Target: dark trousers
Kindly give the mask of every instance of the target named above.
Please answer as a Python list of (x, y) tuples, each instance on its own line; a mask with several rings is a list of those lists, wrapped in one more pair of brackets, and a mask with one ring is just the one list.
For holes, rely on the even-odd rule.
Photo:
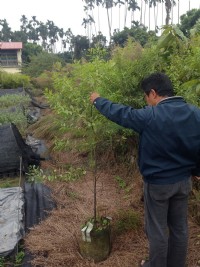
[(185, 267), (186, 263), (186, 259), (188, 239), (188, 226), (187, 221), (188, 199), (189, 192), (191, 191), (191, 178), (177, 183), (165, 185), (159, 185), (144, 183), (145, 223), (145, 228), (149, 243), (149, 261), (143, 266), (148, 267)]

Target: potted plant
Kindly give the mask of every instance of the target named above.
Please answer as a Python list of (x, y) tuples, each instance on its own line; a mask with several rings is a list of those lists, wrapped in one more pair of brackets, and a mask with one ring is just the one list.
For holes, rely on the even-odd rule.
[(105, 208), (99, 209), (97, 215), (97, 167), (96, 150), (96, 146), (97, 142), (94, 127), (92, 127), (94, 142), (92, 142), (91, 155), (93, 175), (93, 210), (94, 212), (92, 217), (87, 220), (81, 228), (81, 238), (79, 244), (80, 252), (83, 257), (89, 259), (94, 260), (94, 262), (104, 261), (109, 255), (111, 250), (111, 217), (106, 216)]

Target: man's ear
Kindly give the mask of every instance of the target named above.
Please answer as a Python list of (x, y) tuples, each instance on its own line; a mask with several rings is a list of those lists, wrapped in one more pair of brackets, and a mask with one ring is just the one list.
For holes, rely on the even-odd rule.
[(151, 89), (151, 91), (153, 98), (156, 98), (157, 96), (157, 94), (155, 90), (153, 89)]

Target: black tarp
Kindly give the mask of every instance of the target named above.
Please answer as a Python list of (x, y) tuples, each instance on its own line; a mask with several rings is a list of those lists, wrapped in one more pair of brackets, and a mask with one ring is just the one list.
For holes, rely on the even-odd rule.
[(0, 176), (4, 176), (2, 175), (7, 174), (13, 173), (11, 174), (19, 173), (20, 169), (20, 162), (22, 163), (21, 166), (21, 171), (23, 172), (27, 172), (28, 170), (28, 166), (31, 165), (39, 166), (40, 164), (40, 157), (35, 153), (33, 151), (30, 146), (27, 145), (23, 139), (19, 131), (15, 125), (11, 123), (9, 124), (5, 124), (0, 126)]
[(45, 219), (48, 214), (48, 212), (54, 208), (55, 208), (55, 203), (52, 199), (51, 194), (51, 190), (45, 185), (41, 183), (25, 183), (24, 186), (25, 207), (24, 212), (25, 210), (25, 231), (27, 232), (29, 228), (37, 224), (42, 220)]
[(0, 92), (0, 96), (2, 96), (10, 94), (27, 95), (26, 94), (26, 93), (24, 89), (22, 88), (18, 88), (14, 89), (1, 89)]

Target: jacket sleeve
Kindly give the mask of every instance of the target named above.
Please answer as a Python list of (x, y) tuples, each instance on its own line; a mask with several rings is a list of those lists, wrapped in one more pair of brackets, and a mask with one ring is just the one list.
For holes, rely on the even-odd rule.
[(122, 126), (127, 128), (132, 129), (139, 133), (143, 130), (146, 124), (147, 118), (146, 120), (147, 115), (147, 111), (145, 108), (141, 109), (135, 109), (129, 106), (127, 106), (120, 104), (114, 103), (104, 98), (100, 97), (99, 97), (94, 101), (94, 105), (100, 113), (110, 120)]

